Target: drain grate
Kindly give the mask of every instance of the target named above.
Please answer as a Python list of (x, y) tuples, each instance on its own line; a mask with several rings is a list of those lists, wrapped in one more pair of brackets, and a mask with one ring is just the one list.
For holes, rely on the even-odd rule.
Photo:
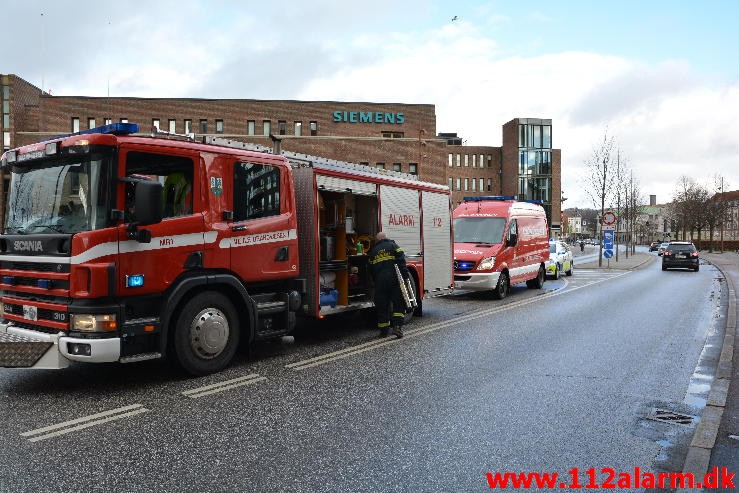
[(647, 418), (656, 421), (675, 424), (690, 425), (694, 423), (694, 417), (689, 415), (678, 413), (663, 409), (653, 408)]

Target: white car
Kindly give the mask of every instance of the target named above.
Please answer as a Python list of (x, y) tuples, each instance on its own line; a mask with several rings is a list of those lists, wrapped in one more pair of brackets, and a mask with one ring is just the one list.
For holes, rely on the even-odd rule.
[(549, 259), (545, 262), (546, 270), (546, 275), (555, 279), (559, 279), (563, 272), (568, 276), (572, 275), (574, 266), (573, 255), (572, 251), (566, 243), (561, 241), (549, 241), (550, 251)]

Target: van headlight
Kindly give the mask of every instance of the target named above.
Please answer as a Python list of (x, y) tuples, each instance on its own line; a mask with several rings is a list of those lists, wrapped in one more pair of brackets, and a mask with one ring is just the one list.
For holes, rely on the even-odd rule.
[(476, 270), (489, 270), (493, 269), (495, 262), (495, 257), (488, 257), (481, 260)]
[(71, 330), (83, 332), (108, 332), (117, 330), (116, 314), (72, 314), (71, 317), (70, 324)]

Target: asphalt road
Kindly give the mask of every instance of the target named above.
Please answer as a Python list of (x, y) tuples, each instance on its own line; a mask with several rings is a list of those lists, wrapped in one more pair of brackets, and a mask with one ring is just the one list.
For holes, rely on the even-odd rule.
[[(695, 417), (706, 401), (715, 341), (719, 337), (720, 285), (715, 268), (704, 264), (700, 272), (662, 271), (656, 261), (637, 271), (576, 270), (574, 276), (546, 282), (543, 291), (516, 286), (507, 300), (495, 301), (480, 294), (459, 294), (425, 302), (425, 316), (406, 327), (406, 338), (377, 340), (370, 316), (360, 315), (323, 324), (303, 326), (293, 342), (265, 343), (220, 374), (196, 379), (185, 378), (161, 361), (131, 365), (75, 366), (63, 371), (0, 370), (0, 443), (0, 491), (487, 491), (486, 472), (525, 471), (559, 472), (569, 483), (568, 471), (578, 467), (584, 484), (586, 468), (653, 471), (680, 470)], [(687, 416), (687, 424), (665, 423), (648, 418), (657, 409)]]

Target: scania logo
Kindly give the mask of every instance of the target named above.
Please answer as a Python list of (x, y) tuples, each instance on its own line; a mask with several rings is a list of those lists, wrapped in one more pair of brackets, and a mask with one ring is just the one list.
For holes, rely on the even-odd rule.
[(13, 242), (13, 247), (15, 251), (33, 251), (38, 252), (43, 251), (43, 246), (41, 241), (18, 240)]

